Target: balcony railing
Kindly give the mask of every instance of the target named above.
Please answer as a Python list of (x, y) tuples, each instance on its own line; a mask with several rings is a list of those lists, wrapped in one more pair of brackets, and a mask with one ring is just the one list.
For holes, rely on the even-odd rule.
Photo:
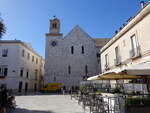
[(109, 64), (107, 62), (105, 65), (105, 70), (109, 70)]
[(7, 76), (0, 74), (0, 78), (5, 78)]
[(138, 48), (134, 48), (130, 50), (130, 58), (133, 58), (131, 59), (136, 58), (141, 56), (140, 51), (140, 46), (136, 47)]
[(121, 57), (119, 55), (115, 60), (114, 58), (114, 63), (116, 66), (121, 64)]

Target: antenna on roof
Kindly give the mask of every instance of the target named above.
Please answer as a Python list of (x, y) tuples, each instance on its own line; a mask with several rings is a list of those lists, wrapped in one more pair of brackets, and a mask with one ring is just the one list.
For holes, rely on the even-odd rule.
[(127, 22), (131, 22), (129, 21), (133, 18), (131, 17), (127, 20)]
[(116, 30), (115, 33), (116, 34), (119, 32)]
[(144, 8), (145, 4), (144, 0), (143, 2), (142, 0), (140, 3), (142, 10)]
[(123, 28), (125, 25), (127, 24), (123, 24)]
[(55, 20), (56, 16), (56, 15), (54, 15), (53, 17)]
[(121, 30), (123, 28), (121, 27), (118, 29)]

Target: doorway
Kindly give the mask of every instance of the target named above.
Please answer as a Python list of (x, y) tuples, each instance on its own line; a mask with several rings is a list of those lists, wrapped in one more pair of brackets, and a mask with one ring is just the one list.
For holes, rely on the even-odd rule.
[(35, 82), (34, 86), (34, 90), (36, 93), (37, 89), (37, 84)]
[(22, 82), (19, 82), (19, 88), (18, 92), (22, 92)]
[(28, 83), (26, 81), (25, 86), (25, 92), (29, 91), (28, 90)]

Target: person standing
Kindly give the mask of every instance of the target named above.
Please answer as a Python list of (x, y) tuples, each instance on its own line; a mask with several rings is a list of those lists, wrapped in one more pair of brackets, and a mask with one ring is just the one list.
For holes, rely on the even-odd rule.
[(6, 88), (7, 87), (2, 86), (1, 89), (1, 100), (0, 98), (1, 102), (2, 113), (6, 113), (7, 102), (8, 96), (8, 92)]

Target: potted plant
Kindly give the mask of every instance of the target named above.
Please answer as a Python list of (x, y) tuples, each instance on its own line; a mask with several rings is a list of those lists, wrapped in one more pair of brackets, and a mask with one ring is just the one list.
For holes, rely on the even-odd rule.
[(144, 113), (142, 112), (146, 113), (149, 113), (150, 109), (150, 97), (142, 97), (132, 96), (134, 97), (130, 97), (126, 99), (126, 108), (128, 113)]

